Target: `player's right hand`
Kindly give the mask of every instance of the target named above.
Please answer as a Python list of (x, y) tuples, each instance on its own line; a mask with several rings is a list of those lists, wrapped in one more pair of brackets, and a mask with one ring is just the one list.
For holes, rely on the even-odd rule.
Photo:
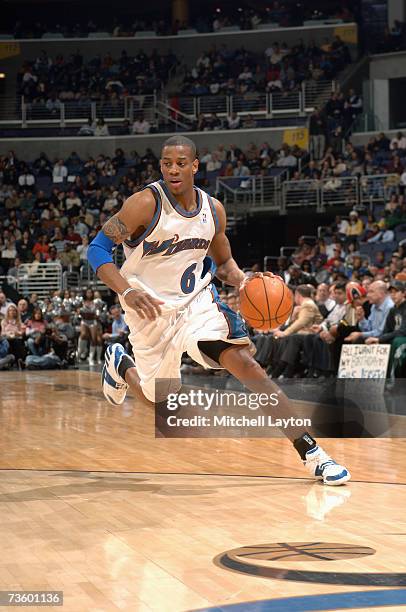
[(161, 310), (160, 305), (164, 303), (164, 302), (153, 297), (143, 290), (134, 290), (127, 294), (124, 299), (126, 305), (136, 311), (140, 318), (144, 319), (146, 318), (152, 321), (161, 315)]

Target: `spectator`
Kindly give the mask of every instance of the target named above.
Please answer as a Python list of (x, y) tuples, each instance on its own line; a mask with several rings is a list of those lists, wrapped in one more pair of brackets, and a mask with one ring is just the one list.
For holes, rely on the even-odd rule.
[(347, 237), (357, 237), (362, 235), (363, 229), (363, 222), (359, 217), (356, 211), (352, 210), (349, 214), (349, 224), (346, 230)]
[(55, 183), (59, 183), (64, 182), (68, 175), (68, 170), (65, 164), (64, 163), (63, 159), (61, 159), (54, 165), (52, 173), (53, 182)]
[(237, 129), (239, 128), (241, 124), (241, 120), (239, 116), (238, 116), (236, 112), (232, 112), (230, 116), (227, 119), (227, 125), (228, 129)]
[(8, 340), (0, 335), (0, 370), (5, 370), (11, 368), (15, 360), (14, 355), (10, 354), (9, 350), (10, 348)]
[(47, 328), (47, 324), (44, 320), (42, 310), (37, 306), (33, 311), (31, 319), (26, 321), (26, 328), (27, 346), (31, 354), (39, 356), (45, 354), (45, 333)]
[(66, 242), (64, 252), (60, 253), (59, 258), (64, 268), (71, 270), (75, 270), (79, 268), (80, 260), (80, 256), (76, 249), (73, 249), (72, 242)]
[(128, 336), (129, 331), (127, 326), (124, 320), (123, 314), (120, 307), (117, 305), (112, 307), (111, 307), (110, 311), (112, 316), (112, 329), (111, 333), (104, 333), (102, 337), (107, 344), (111, 344), (117, 342), (121, 343), (125, 346)]
[(23, 338), (25, 333), (25, 327), (21, 320), (19, 312), (17, 308), (14, 304), (10, 304), (7, 308), (4, 318), (1, 322), (1, 335), (8, 341), (10, 353), (13, 354), (17, 361), (24, 359), (25, 354), (25, 350)]
[(310, 151), (314, 159), (319, 160), (323, 157), (325, 148), (325, 144), (326, 124), (325, 119), (323, 115), (319, 109), (316, 109), (310, 117), (309, 127), (310, 139)]
[(357, 314), (358, 318), (358, 324), (361, 331), (353, 331), (345, 340), (346, 342), (357, 343), (361, 343), (370, 337), (375, 337), (380, 338), (383, 332), (385, 324), (389, 311), (394, 305), (392, 300), (388, 295), (387, 285), (382, 280), (376, 280), (369, 286), (367, 296), (369, 301), (372, 305), (371, 311), (369, 317), (365, 319), (365, 314), (363, 310), (359, 310)]
[(97, 121), (97, 124), (95, 129), (94, 134), (96, 137), (100, 137), (109, 136), (109, 129), (104, 120), (102, 118)]
[(133, 134), (147, 134), (151, 131), (151, 126), (149, 122), (147, 121), (143, 115), (140, 115), (133, 124), (132, 131)]
[(14, 306), (14, 303), (10, 300), (8, 300), (4, 292), (0, 290), (0, 315), (1, 317), (5, 317), (9, 306)]
[(278, 378), (281, 376), (289, 378), (293, 376), (303, 344), (303, 336), (310, 333), (313, 325), (318, 324), (322, 321), (322, 317), (317, 306), (312, 298), (314, 288), (309, 285), (301, 285), (296, 288), (294, 296), (296, 307), (292, 315), (290, 322), (284, 330), (278, 329), (274, 331), (273, 337), (278, 340), (277, 348), (272, 357), (272, 378)]
[(17, 306), (18, 310), (22, 323), (25, 324), (26, 322), (30, 317), (27, 299), (22, 298), (18, 301)]
[(90, 118), (89, 118), (86, 123), (87, 124), (82, 125), (79, 130), (78, 133), (79, 136), (94, 136), (95, 134), (95, 130), (96, 126), (92, 119)]
[(389, 376), (404, 377), (406, 372), (405, 367), (406, 361), (406, 286), (402, 281), (393, 281), (390, 285), (389, 290), (394, 306), (389, 311), (381, 336), (371, 336), (365, 339), (365, 344), (390, 344), (391, 348), (388, 369)]

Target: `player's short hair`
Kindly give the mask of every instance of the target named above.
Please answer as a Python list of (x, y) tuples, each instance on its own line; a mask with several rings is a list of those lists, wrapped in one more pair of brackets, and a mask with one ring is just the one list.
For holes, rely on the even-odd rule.
[(196, 159), (197, 155), (197, 151), (195, 143), (190, 139), (184, 136), (180, 135), (176, 135), (170, 137), (166, 139), (162, 146), (161, 153), (162, 158), (162, 152), (165, 147), (176, 146), (181, 146), (188, 147), (191, 151), (192, 159)]

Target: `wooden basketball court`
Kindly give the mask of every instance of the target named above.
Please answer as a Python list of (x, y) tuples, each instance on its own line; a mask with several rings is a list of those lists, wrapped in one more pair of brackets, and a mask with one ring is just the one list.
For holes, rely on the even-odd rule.
[(238, 611), (262, 610), (399, 609), (406, 605), (406, 440), (401, 438), (325, 440), (322, 445), (351, 469), (353, 480), (348, 486), (328, 488), (308, 478), (289, 442), (283, 439), (155, 439), (153, 411), (129, 398), (120, 409), (109, 405), (101, 394), (98, 373), (82, 371), (1, 373), (0, 521), (2, 552), (0, 559), (0, 590), (63, 590), (65, 611), (91, 610), (172, 611), (222, 609), (235, 603)]

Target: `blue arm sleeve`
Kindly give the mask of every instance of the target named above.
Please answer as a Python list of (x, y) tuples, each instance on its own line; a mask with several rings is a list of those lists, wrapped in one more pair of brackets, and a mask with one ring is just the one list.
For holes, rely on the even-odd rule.
[(112, 255), (113, 253), (113, 249), (116, 245), (111, 239), (106, 236), (101, 229), (88, 247), (87, 255), (88, 261), (95, 273), (99, 267), (107, 263), (114, 263)]

